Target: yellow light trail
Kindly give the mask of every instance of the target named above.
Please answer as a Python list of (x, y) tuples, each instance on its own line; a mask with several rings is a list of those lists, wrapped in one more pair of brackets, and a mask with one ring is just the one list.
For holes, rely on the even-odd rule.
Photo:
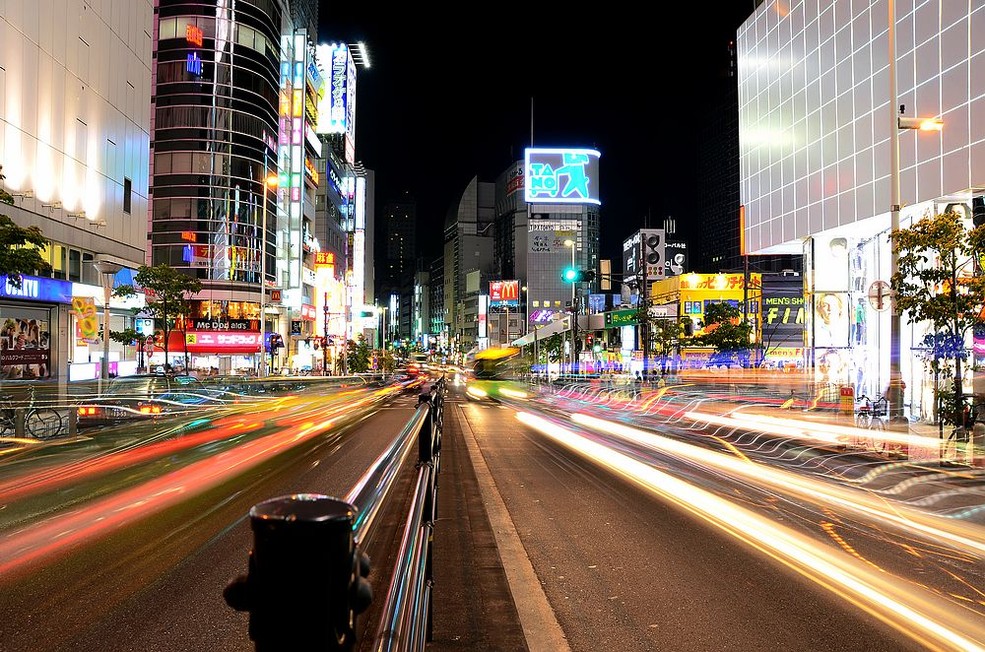
[[(849, 601), (875, 617), (931, 649), (940, 650), (984, 650), (985, 630), (980, 624), (956, 617), (954, 605), (946, 602), (928, 590), (908, 585), (891, 574), (872, 570), (842, 551), (829, 549), (790, 529), (772, 522), (751, 511), (538, 416), (519, 411), (516, 416), (522, 423), (541, 432), (557, 442), (697, 516)], [(577, 413), (571, 417), (578, 423), (619, 428), (619, 426)], [(760, 474), (766, 469), (761, 465), (737, 462)]]

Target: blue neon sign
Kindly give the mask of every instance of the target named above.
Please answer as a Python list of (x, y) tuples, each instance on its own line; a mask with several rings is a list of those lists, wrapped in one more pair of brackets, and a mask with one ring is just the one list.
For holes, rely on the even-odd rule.
[(0, 298), (20, 299), (55, 303), (72, 304), (72, 283), (58, 279), (44, 278), (22, 275), (20, 288), (15, 287), (9, 280), (7, 276), (0, 276)]
[(544, 148), (526, 148), (525, 153), (525, 201), (529, 203), (554, 203), (601, 204), (598, 179), (598, 165), (600, 151), (587, 149)]

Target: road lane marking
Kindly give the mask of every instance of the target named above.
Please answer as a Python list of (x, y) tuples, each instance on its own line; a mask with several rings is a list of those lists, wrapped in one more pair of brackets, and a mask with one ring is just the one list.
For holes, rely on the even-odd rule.
[(529, 652), (570, 652), (570, 648), (519, 537), (508, 511), (491, 475), (469, 422), (459, 410), (454, 412), (460, 426), (478, 482), (480, 493), (487, 510), (501, 560), (514, 601), (528, 647)]

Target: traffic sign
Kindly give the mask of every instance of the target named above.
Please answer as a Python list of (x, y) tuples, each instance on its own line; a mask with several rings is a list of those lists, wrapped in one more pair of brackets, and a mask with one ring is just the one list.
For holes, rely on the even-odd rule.
[(881, 280), (877, 280), (872, 283), (868, 290), (868, 300), (873, 309), (877, 311), (882, 312), (890, 308), (891, 300), (891, 290), (888, 283)]

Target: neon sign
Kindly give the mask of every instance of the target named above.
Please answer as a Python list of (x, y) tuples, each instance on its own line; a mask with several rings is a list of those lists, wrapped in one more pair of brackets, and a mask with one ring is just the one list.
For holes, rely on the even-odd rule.
[(191, 73), (197, 76), (201, 76), (202, 72), (202, 62), (197, 52), (192, 52), (187, 54), (186, 67), (187, 72)]
[(526, 148), (525, 153), (525, 201), (529, 203), (571, 203), (600, 205), (598, 175), (598, 165), (600, 151), (587, 149), (558, 149)]
[(203, 31), (195, 25), (188, 24), (186, 27), (186, 40), (189, 45), (193, 45), (199, 47), (203, 47)]

